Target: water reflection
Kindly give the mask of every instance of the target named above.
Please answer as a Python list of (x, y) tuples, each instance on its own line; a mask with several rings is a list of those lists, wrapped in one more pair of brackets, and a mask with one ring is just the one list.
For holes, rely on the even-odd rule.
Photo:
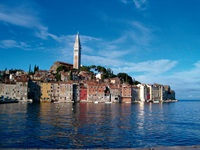
[(199, 134), (200, 116), (195, 114), (200, 113), (200, 102), (198, 103), (192, 103), (150, 104), (152, 103), (146, 104), (142, 103), (138, 104), (107, 104), (101, 103), (97, 104), (89, 103), (80, 103), (76, 104), (72, 103), (42, 103), (22, 104), (0, 105), (0, 138), (5, 140), (0, 142), (0, 147), (10, 148), (14, 147), (27, 148), (115, 148), (148, 147), (156, 146), (160, 145), (164, 146), (192, 144), (191, 145), (199, 144), (200, 139)]

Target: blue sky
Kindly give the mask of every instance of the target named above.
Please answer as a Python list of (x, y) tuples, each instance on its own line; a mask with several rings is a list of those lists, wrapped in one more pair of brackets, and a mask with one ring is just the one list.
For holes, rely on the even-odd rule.
[(200, 45), (200, 0), (110, 0), (106, 1), (102, 0), (30, 0), (1, 0), (0, 5), (0, 49), (1, 57), (0, 70), (9, 69), (21, 69), (28, 71), (30, 63), (33, 69), (35, 64), (44, 70), (48, 70), (55, 61), (73, 62), (73, 46), (75, 39), (76, 33), (79, 32), (82, 46), (82, 65), (100, 65), (112, 69), (114, 73), (125, 72), (140, 82), (149, 84), (158, 83), (171, 86), (176, 92), (176, 99), (200, 99), (200, 55), (199, 51)]

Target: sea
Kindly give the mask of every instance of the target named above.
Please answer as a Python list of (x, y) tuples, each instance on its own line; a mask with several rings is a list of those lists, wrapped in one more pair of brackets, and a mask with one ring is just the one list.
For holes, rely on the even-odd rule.
[(182, 100), (171, 103), (161, 103), (157, 104), (149, 103), (111, 103), (113, 104), (100, 103), (96, 104), (92, 103), (23, 103), (1, 104), (0, 107), (0, 148), (56, 148), (69, 149), (110, 148), (145, 148), (165, 146), (183, 146), (200, 145), (200, 101)]

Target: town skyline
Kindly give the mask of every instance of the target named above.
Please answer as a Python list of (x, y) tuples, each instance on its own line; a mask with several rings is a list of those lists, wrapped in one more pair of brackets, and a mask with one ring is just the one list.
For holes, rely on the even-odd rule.
[(200, 33), (198, 28), (200, 20), (199, 12), (200, 2), (193, 0), (189, 2), (183, 2), (180, 0), (163, 2), (155, 2), (151, 0), (121, 0), (105, 2), (97, 1), (94, 2), (90, 0), (84, 2), (77, 0), (73, 1), (71, 0), (67, 1), (61, 0), (57, 2), (50, 2), (37, 0), (31, 1), (19, 0), (14, 2), (2, 0), (0, 4), (0, 28), (1, 26), (0, 45), (1, 57), (0, 70), (9, 69), (20, 69), (28, 71), (30, 64), (39, 66), (41, 69), (48, 70), (54, 61), (61, 61), (73, 64), (73, 50), (74, 40), (78, 31), (80, 34), (82, 49), (82, 65), (100, 65), (113, 70), (115, 74), (121, 72), (125, 72), (142, 83), (159, 83), (171, 86), (176, 92), (177, 99), (199, 99), (200, 80), (198, 76), (200, 72), (200, 65), (198, 47), (199, 49), (199, 37)]

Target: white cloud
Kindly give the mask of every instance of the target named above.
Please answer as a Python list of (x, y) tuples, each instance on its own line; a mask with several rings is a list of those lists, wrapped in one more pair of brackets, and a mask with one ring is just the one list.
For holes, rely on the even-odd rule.
[(92, 64), (96, 65), (100, 65), (106, 67), (113, 67), (113, 66), (115, 67), (121, 64), (122, 63), (121, 61), (116, 59), (112, 59), (100, 56), (93, 56), (95, 55), (91, 56), (87, 55), (82, 55), (82, 61), (83, 65), (94, 65)]
[(37, 21), (35, 17), (25, 14), (19, 14), (14, 12), (10, 12), (4, 13), (6, 12), (0, 12), (0, 21), (6, 22), (12, 24), (25, 27), (29, 28), (33, 28), (33, 27), (37, 26)]
[(175, 61), (168, 60), (162, 59), (164, 60), (158, 60), (150, 61), (135, 63), (129, 63), (127, 62), (123, 64), (123, 67), (113, 68), (114, 72), (120, 72), (135, 73), (133, 72), (137, 73), (140, 72), (141, 74), (141, 72), (145, 74), (154, 75), (158, 75), (166, 72), (170, 70), (174, 67), (176, 66), (177, 62)]
[(0, 41), (0, 47), (3, 48), (20, 48), (25, 50), (29, 50), (31, 46), (29, 45), (25, 42), (18, 42), (14, 40), (2, 40), (4, 41)]
[(130, 4), (128, 3), (133, 2), (135, 6), (138, 10), (144, 10), (146, 7), (147, 0), (120, 0), (121, 2), (125, 4)]
[(35, 36), (36, 36), (42, 39), (46, 39), (49, 37), (53, 38), (55, 40), (59, 41), (60, 39), (55, 35), (48, 32), (48, 27), (44, 26), (39, 20), (39, 19), (33, 12), (29, 12), (25, 9), (15, 9), (13, 8), (0, 5), (0, 21), (14, 25), (31, 29), (35, 32)]
[[(191, 99), (191, 98), (195, 99), (199, 98), (200, 94), (200, 80), (199, 76), (200, 72), (200, 61), (198, 61), (189, 69), (187, 69), (183, 71), (177, 71), (179, 72), (174, 71), (170, 76), (168, 72), (160, 74), (156, 74), (156, 75), (149, 73), (144, 73), (141, 75), (133, 75), (135, 79), (142, 82), (143, 83), (158, 83), (171, 86), (173, 90), (175, 90), (177, 98), (182, 99)], [(163, 66), (164, 67), (165, 67), (164, 63)], [(192, 95), (193, 97), (190, 96)]]
[(134, 21), (131, 23), (132, 29), (130, 32), (128, 32), (129, 35), (137, 45), (145, 46), (149, 46), (153, 38), (152, 31), (153, 30), (147, 27), (141, 23), (136, 21)]
[(134, 3), (137, 9), (145, 9), (145, 6), (147, 1), (145, 0), (133, 0)]
[(129, 3), (128, 0), (120, 0), (121, 2), (125, 4)]

